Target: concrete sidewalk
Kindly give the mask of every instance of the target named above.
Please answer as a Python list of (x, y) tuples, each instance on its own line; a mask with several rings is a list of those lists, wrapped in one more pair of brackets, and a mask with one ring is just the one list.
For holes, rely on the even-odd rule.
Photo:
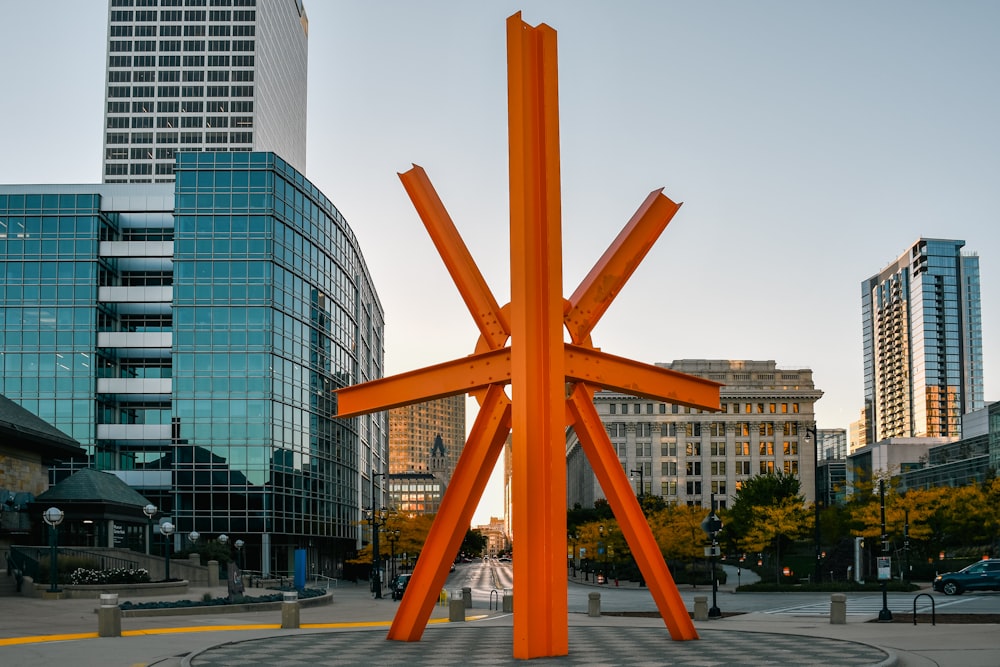
[[(280, 612), (226, 613), (225, 609), (211, 615), (122, 618), (123, 637), (97, 639), (97, 600), (49, 600), (0, 596), (0, 663), (6, 667), (66, 664), (75, 667), (101, 666), (190, 665), (197, 667), (242, 664), (311, 665), (350, 665), (405, 664), (411, 666), (474, 663), (481, 665), (525, 664), (512, 658), (512, 616), (477, 606), (467, 611), (466, 623), (447, 623), (448, 607), (436, 606), (421, 642), (388, 642), (384, 637), (398, 604), (390, 599), (373, 600), (366, 586), (341, 583), (333, 592), (333, 604), (300, 610), (301, 630), (280, 630)], [(1000, 662), (1000, 641), (996, 625), (964, 625), (849, 622), (845, 625), (830, 625), (827, 618), (747, 614), (696, 623), (701, 640), (672, 643), (661, 619), (570, 614), (569, 656), (532, 661), (539, 664), (692, 665), (696, 664), (871, 665), (996, 667)], [(178, 599), (200, 599), (203, 593), (224, 597), (225, 589), (194, 589)]]

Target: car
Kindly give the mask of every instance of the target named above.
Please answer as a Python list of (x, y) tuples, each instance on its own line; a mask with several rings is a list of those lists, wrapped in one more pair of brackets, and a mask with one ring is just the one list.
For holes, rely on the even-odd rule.
[(987, 590), (1000, 591), (1000, 559), (985, 559), (976, 562), (956, 572), (951, 572), (938, 575), (933, 582), (933, 589), (946, 595), (960, 595), (966, 591)]
[(393, 580), (390, 586), (393, 600), (400, 600), (403, 596), (411, 576), (412, 575), (409, 573), (397, 575)]

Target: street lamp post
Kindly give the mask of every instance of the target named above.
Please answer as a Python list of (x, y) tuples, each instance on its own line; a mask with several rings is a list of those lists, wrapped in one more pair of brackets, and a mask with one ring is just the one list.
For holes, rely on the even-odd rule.
[(153, 518), (159, 510), (154, 504), (150, 503), (143, 507), (143, 511), (148, 519), (148, 533), (146, 543), (146, 553), (148, 556), (151, 552), (151, 544), (153, 537)]
[(602, 582), (600, 583), (607, 584), (607, 566), (608, 550), (607, 545), (603, 540), (605, 533), (605, 527), (602, 523), (599, 527), (599, 534), (601, 538), (601, 542), (599, 544), (599, 552), (603, 551)]
[(65, 516), (63, 511), (55, 507), (51, 507), (43, 513), (43, 519), (50, 528), (50, 585), (49, 592), (57, 594), (60, 590), (58, 587), (58, 574), (57, 559), (58, 551), (57, 544), (58, 540), (57, 529), (58, 525), (62, 522)]
[(372, 581), (372, 587), (375, 599), (382, 599), (382, 588), (379, 569), (380, 565), (379, 560), (379, 542), (378, 535), (381, 522), (381, 511), (378, 507), (378, 500), (376, 496), (376, 477), (384, 477), (386, 473), (382, 472), (380, 473), (372, 473), (371, 478), (371, 494), (372, 508), (370, 517), (372, 534), (372, 566), (373, 570)]
[[(881, 543), (881, 551), (883, 558), (888, 559), (888, 537), (886, 531), (885, 506), (885, 479), (881, 478), (879, 483), (880, 501)], [(883, 574), (879, 571), (879, 576), (881, 589), (883, 606), (879, 613), (878, 620), (882, 622), (892, 621), (892, 614), (887, 605), (887, 580)], [(891, 567), (888, 567), (889, 574), (891, 577)]]
[(173, 523), (166, 521), (160, 524), (160, 531), (165, 537), (165, 543), (164, 547), (165, 557), (165, 574), (164, 581), (170, 581), (170, 563), (171, 543), (172, 537), (176, 529)]
[(196, 548), (198, 540), (200, 539), (200, 534), (195, 530), (193, 530), (189, 533), (188, 538), (192, 545), (192, 549)]
[(237, 550), (237, 563), (238, 567), (242, 570), (243, 569), (242, 554), (242, 550), (245, 544), (242, 539), (237, 539), (234, 544), (234, 545)]
[(400, 530), (390, 530), (386, 532), (386, 539), (389, 541), (391, 550), (391, 561), (390, 574), (391, 580), (394, 580), (396, 576), (396, 564), (395, 547), (400, 535)]
[(813, 583), (819, 583), (821, 576), (821, 562), (822, 558), (821, 543), (820, 512), (821, 505), (820, 500), (819, 471), (819, 442), (818, 433), (815, 427), (812, 428), (806, 427), (806, 443), (813, 448), (814, 468), (814, 530), (815, 552), (815, 563), (813, 579)]
[(708, 611), (709, 618), (716, 618), (721, 617), (721, 612), (717, 604), (717, 597), (718, 583), (715, 570), (716, 557), (718, 554), (718, 547), (717, 536), (723, 525), (722, 520), (718, 517), (713, 509), (710, 514), (703, 521), (701, 525), (703, 529), (709, 536), (711, 541), (710, 546), (705, 549), (710, 559), (710, 563), (712, 583), (712, 606)]
[(568, 541), (572, 543), (572, 551), (570, 559), (571, 574), (572, 578), (576, 579), (576, 564), (577, 550), (578, 536), (575, 532), (567, 535)]
[(638, 469), (633, 469), (629, 471), (633, 476), (638, 474), (639, 478), (639, 490), (637, 496), (641, 504), (641, 500), (644, 494), (644, 471), (642, 467)]

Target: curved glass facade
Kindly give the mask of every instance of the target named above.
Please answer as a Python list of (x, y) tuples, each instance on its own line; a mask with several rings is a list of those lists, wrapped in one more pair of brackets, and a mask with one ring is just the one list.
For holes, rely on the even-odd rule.
[[(3, 390), (6, 395), (81, 442), (88, 450), (87, 466), (116, 472), (172, 518), (181, 536), (195, 530), (209, 540), (223, 533), (244, 540), (244, 562), (247, 569), (285, 573), (292, 569), (295, 548), (307, 548), (314, 571), (334, 577), (359, 544), (360, 507), (372, 505), (371, 471), (386, 471), (388, 428), (386, 413), (337, 421), (332, 390), (383, 376), (383, 312), (356, 239), (340, 213), (316, 187), (274, 153), (178, 153), (174, 185), (6, 186), (0, 189), (5, 225), (23, 225), (25, 236), (1, 235), (5, 250)], [(32, 186), (55, 194), (16, 193)]]

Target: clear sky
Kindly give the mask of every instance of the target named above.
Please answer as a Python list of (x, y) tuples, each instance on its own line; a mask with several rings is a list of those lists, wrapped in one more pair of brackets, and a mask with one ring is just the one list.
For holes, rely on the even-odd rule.
[[(950, 2), (914, 0), (647, 2), (304, 0), (310, 20), (308, 177), (341, 209), (358, 236), (386, 312), (386, 372), (395, 373), (469, 354), (479, 336), (396, 176), (414, 163), (424, 166), (501, 304), (509, 300), (505, 19), (519, 9), (529, 24), (547, 23), (558, 31), (565, 292), (568, 296), (649, 192), (658, 188), (684, 205), (593, 334), (594, 344), (608, 352), (651, 363), (685, 358), (772, 359), (782, 367), (809, 367), (825, 397), (816, 404), (820, 428), (847, 428), (863, 405), (859, 283), (892, 262), (920, 236), (965, 239), (967, 250), (980, 254), (987, 400), (1000, 400), (1000, 258), (1000, 78), (1000, 3), (989, 0)], [(83, 183), (100, 181), (107, 1), (103, 0), (0, 1), (0, 183)], [(501, 514), (499, 476), (495, 474), (474, 521)]]

